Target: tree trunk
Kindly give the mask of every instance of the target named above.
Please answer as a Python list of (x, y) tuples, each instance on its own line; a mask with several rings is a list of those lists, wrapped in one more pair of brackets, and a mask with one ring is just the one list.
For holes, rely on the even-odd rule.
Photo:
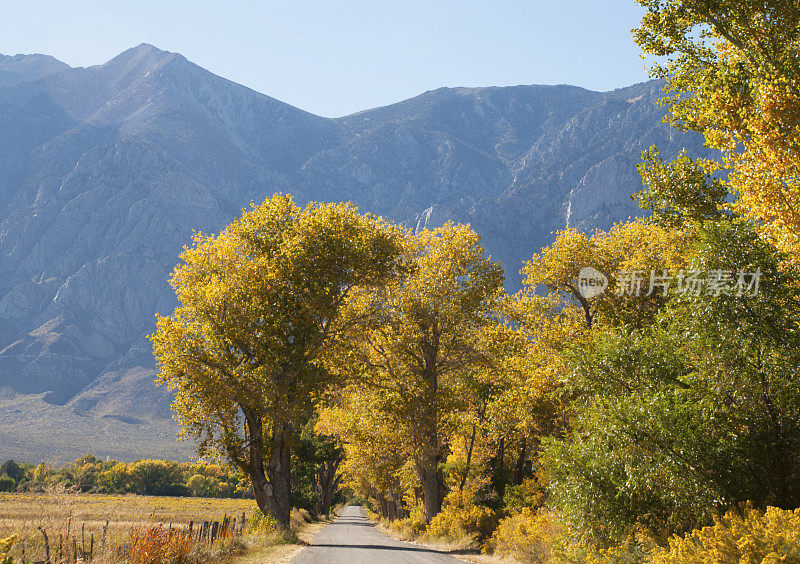
[(380, 508), (381, 513), (384, 518), (390, 518), (389, 504), (387, 500), (384, 495), (380, 494), (377, 497)]
[(394, 519), (400, 519), (408, 517), (408, 512), (406, 511), (402, 502), (402, 496), (396, 492), (394, 490), (391, 495), (391, 503), (393, 510)]
[(520, 485), (524, 478), (525, 464), (527, 453), (527, 447), (526, 438), (524, 435), (521, 440), (520, 449), (515, 469), (513, 480), (514, 485)]
[(248, 472), (252, 483), (255, 500), (258, 507), (264, 515), (272, 515), (272, 505), (271, 500), (273, 496), (273, 492), (272, 485), (267, 481), (263, 457), (263, 447), (264, 445), (262, 421), (258, 416), (248, 412), (245, 413), (249, 434), (248, 463)]
[(329, 518), (332, 502), (332, 500), (338, 485), (338, 477), (333, 475), (331, 480), (326, 482), (323, 487), (321, 501), (321, 514)]
[(475, 441), (476, 437), (476, 425), (473, 425), (466, 458), (465, 470), (460, 482), (459, 486), (459, 490), (462, 494), (464, 489), (469, 472), (473, 451)]
[(424, 367), (421, 375), (426, 388), (420, 404), (418, 445), (420, 449), (416, 464), (423, 491), (423, 500), (428, 524), (441, 510), (443, 495), (443, 482), (439, 467), (442, 449), (439, 436), (439, 415), (438, 411), (439, 393), (439, 370), (438, 365), (440, 346), (440, 334), (437, 319), (429, 327), (425, 326), (421, 327), (427, 338), (422, 348)]
[(506, 473), (504, 464), (505, 454), (505, 442), (504, 437), (500, 437), (498, 445), (498, 448), (494, 463), (494, 485), (500, 499), (504, 498), (506, 486)]
[(335, 494), (339, 484), (338, 469), (343, 459), (343, 455), (338, 455), (334, 458), (327, 461), (323, 461), (320, 474), (321, 498), (321, 513), (327, 517), (329, 516), (333, 497)]
[(271, 516), (282, 531), (288, 532), (290, 527), (290, 458), (289, 427), (285, 424), (273, 424), (272, 435), (270, 439), (271, 453), (270, 459), (265, 467), (263, 455), (264, 445), (263, 423), (259, 415), (249, 412), (244, 412), (250, 436), (248, 451), (249, 465), (248, 469), (257, 505), (263, 514)]
[(276, 520), (279, 528), (284, 531), (288, 531), (290, 527), (291, 495), (291, 468), (290, 464), (291, 430), (288, 424), (275, 422), (273, 426), (271, 441), (271, 454), (267, 468), (267, 475), (272, 486), (272, 495), (270, 501), (271, 508), (270, 513)]
[(439, 458), (437, 455), (430, 455), (421, 460), (418, 465), (418, 469), (423, 491), (423, 499), (426, 515), (426, 521), (429, 523), (441, 510), (443, 497), (442, 492), (442, 482), (438, 466)]

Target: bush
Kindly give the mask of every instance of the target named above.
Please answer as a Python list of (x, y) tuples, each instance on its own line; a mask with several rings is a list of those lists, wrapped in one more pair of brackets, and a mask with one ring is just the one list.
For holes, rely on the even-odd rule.
[(10, 477), (18, 484), (25, 476), (25, 471), (17, 462), (12, 459), (8, 459), (0, 467), (0, 474), (6, 475)]
[(396, 520), (390, 523), (390, 527), (394, 530), (412, 538), (422, 535), (427, 530), (427, 521), (424, 507), (421, 503), (417, 503), (410, 508), (410, 515), (406, 518)]
[(715, 525), (692, 531), (683, 537), (675, 536), (671, 539), (669, 548), (656, 551), (653, 560), (653, 564), (666, 564), (692, 562), (800, 562), (800, 509), (784, 510), (769, 506), (764, 513), (746, 505), (742, 512), (730, 511), (725, 516), (715, 519)]
[(552, 546), (560, 531), (552, 513), (544, 509), (537, 510), (527, 507), (520, 512), (501, 520), (497, 528), (491, 537), (483, 546), (483, 553), (491, 553), (498, 557), (513, 559), (528, 563), (534, 563), (547, 562), (550, 558)]
[(256, 508), (250, 514), (247, 524), (246, 532), (249, 534), (265, 534), (275, 533), (278, 527), (276, 521), (271, 516), (263, 514), (260, 509)]
[(453, 490), (446, 497), (443, 504), (442, 511), (433, 518), (426, 531), (429, 536), (437, 538), (444, 538), (452, 540), (458, 540), (468, 536), (473, 541), (481, 541), (489, 537), (497, 524), (496, 513), (487, 507), (475, 504), (474, 499), (469, 493)]
[(184, 478), (181, 467), (178, 463), (170, 461), (154, 460), (140, 460), (127, 465), (127, 471), (135, 485), (135, 493), (146, 495), (167, 496), (181, 496), (189, 494), (189, 490), (183, 483)]
[(0, 475), (0, 491), (5, 492), (11, 492), (16, 491), (16, 483), (14, 479), (4, 474), (5, 475)]
[(314, 519), (309, 511), (303, 508), (293, 508), (290, 513), (290, 525), (294, 528), (300, 527), (305, 524), (314, 522)]
[(503, 501), (507, 512), (512, 513), (518, 513), (527, 508), (537, 508), (541, 506), (545, 500), (546, 480), (542, 472), (538, 471), (534, 476), (524, 479), (520, 485), (507, 487)]
[[(247, 525), (246, 534), (271, 537), (275, 543), (292, 543), (298, 540), (292, 531), (282, 535), (276, 521), (269, 515), (263, 514), (261, 510), (257, 508), (251, 512)], [(299, 514), (293, 511), (296, 520)]]

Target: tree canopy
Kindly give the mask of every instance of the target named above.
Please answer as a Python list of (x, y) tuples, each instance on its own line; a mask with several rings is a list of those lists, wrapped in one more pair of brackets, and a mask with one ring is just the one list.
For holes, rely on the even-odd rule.
[(313, 401), (332, 380), (320, 359), (330, 341), (364, 319), (340, 315), (345, 303), (354, 290), (381, 284), (394, 272), (401, 249), (398, 229), (377, 218), (361, 214), (350, 204), (312, 204), (301, 210), (289, 196), (278, 194), (248, 211), (217, 235), (195, 234), (193, 245), (185, 250), (171, 280), (180, 304), (171, 316), (158, 316), (157, 330), (152, 338), (160, 370), (159, 380), (176, 391), (174, 407), (185, 433), (198, 439), (200, 452), (219, 452), (250, 477), (259, 507), (273, 515), (282, 527), (288, 527), (290, 506), (290, 450), (294, 435), (313, 412)]

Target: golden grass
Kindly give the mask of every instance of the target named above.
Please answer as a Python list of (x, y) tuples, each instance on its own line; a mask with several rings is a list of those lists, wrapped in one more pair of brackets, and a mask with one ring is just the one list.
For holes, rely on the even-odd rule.
[(232, 560), (232, 564), (262, 564), (266, 562), (278, 564), (290, 562), (302, 549), (309, 545), (316, 534), (331, 521), (335, 520), (335, 516), (342, 508), (337, 506), (334, 510), (334, 517), (329, 521), (310, 521), (309, 513), (304, 510), (293, 509), (291, 515), (291, 526), (296, 536), (296, 542), (289, 543), (267, 538), (247, 538), (246, 543), (248, 547), (246, 554), (239, 555)]
[[(19, 539), (9, 555), (20, 559), (24, 550), (26, 560), (44, 560), (44, 537), (39, 528), (45, 530), (49, 539), (51, 558), (56, 560), (55, 554), (61, 547), (61, 552), (72, 554), (76, 546), (79, 554), (84, 550), (89, 551), (92, 544), (96, 562), (114, 562), (120, 548), (125, 544), (129, 550), (133, 541), (160, 534), (157, 526), (162, 523), (161, 531), (186, 527), (192, 520), (196, 525), (205, 521), (222, 521), (224, 515), (240, 518), (243, 511), (248, 515), (255, 505), (253, 500), (158, 497), (126, 495), (77, 494), (54, 491), (42, 494), (0, 493), (0, 539), (18, 533)], [(222, 561), (227, 546), (210, 547), (203, 561)], [(181, 537), (170, 533), (177, 543)]]
[(192, 549), (192, 537), (187, 531), (171, 528), (167, 528), (162, 525), (156, 525), (146, 529), (137, 529), (132, 532), (127, 553), (131, 561), (141, 564), (159, 564), (166, 561), (171, 562), (188, 562)]

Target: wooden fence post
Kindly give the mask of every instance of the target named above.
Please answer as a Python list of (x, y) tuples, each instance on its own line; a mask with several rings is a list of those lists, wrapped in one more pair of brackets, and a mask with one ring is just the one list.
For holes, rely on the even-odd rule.
[(105, 552), (106, 546), (106, 541), (107, 533), (109, 525), (109, 521), (107, 518), (107, 522), (103, 528), (103, 532), (100, 551), (102, 556)]
[(46, 561), (45, 559), (46, 564), (50, 564), (50, 552), (49, 541), (48, 536), (44, 528), (38, 525), (38, 530), (43, 534), (45, 547), (45, 555)]

